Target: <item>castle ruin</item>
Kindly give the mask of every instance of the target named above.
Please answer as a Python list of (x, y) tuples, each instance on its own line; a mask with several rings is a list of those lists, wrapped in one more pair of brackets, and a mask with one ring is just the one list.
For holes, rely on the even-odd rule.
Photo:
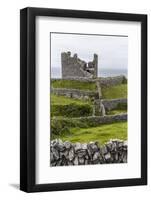
[(89, 62), (88, 63), (80, 59), (77, 54), (74, 54), (72, 58), (71, 53), (72, 52), (62, 52), (61, 55), (62, 73), (62, 78), (78, 77), (91, 78), (96, 78), (98, 73), (98, 56), (99, 55), (95, 54), (94, 55), (93, 61)]

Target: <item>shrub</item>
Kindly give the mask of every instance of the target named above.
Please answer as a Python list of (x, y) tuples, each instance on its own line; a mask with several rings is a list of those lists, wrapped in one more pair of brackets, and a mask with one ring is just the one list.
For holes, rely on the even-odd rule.
[(117, 108), (115, 109), (122, 110), (127, 110), (127, 103), (118, 103)]
[(127, 79), (124, 75), (123, 79), (122, 84), (127, 84)]
[(70, 117), (74, 117), (91, 116), (92, 114), (92, 106), (89, 104), (77, 104), (73, 103), (71, 104), (64, 105), (52, 104), (51, 107), (51, 116), (59, 116)]
[(51, 120), (51, 135), (59, 135), (63, 133), (71, 131), (69, 129), (72, 127), (78, 127), (82, 128), (84, 127), (88, 127), (87, 123), (85, 122), (81, 122), (81, 120), (74, 118), (69, 118), (57, 117), (53, 117)]

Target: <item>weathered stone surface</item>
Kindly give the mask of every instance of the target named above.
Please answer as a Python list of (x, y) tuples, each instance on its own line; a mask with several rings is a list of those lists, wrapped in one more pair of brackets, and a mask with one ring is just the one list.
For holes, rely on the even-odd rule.
[(90, 142), (89, 145), (90, 151), (93, 153), (97, 151), (98, 151), (99, 148), (98, 147), (96, 143), (92, 142)]
[(69, 159), (70, 161), (74, 159), (74, 152), (73, 147), (69, 152)]
[(78, 151), (81, 150), (82, 146), (81, 143), (75, 143), (75, 146), (74, 149), (76, 153)]
[(56, 166), (77, 165), (97, 164), (114, 163), (126, 163), (127, 161), (127, 141), (117, 140), (119, 139), (113, 139), (108, 142), (102, 146), (99, 146), (98, 142), (83, 143), (85, 144), (78, 143), (64, 142), (64, 143), (60, 140), (55, 140), (51, 141), (50, 148), (50, 165), (52, 166)]
[(78, 156), (79, 158), (85, 156), (86, 154), (86, 150), (82, 150), (82, 149), (78, 152)]
[(74, 54), (72, 58), (71, 53), (72, 52), (62, 52), (61, 55), (62, 72), (62, 76), (63, 78), (68, 77), (85, 77), (92, 78), (97, 77), (98, 59), (98, 57), (95, 53), (94, 56), (93, 61), (87, 63), (79, 58), (77, 54)]
[[(123, 113), (125, 114), (112, 115), (100, 116), (81, 117), (79, 119), (81, 122), (87, 122), (95, 124), (95, 125), (104, 124), (113, 123), (111, 122), (126, 121), (127, 119), (127, 114)], [(75, 118), (77, 119), (79, 118)]]
[(96, 160), (98, 160), (100, 157), (100, 152), (98, 151), (99, 152), (95, 152), (93, 156), (93, 161)]
[(107, 147), (106, 145), (102, 147), (101, 150), (102, 155), (106, 154), (108, 152)]
[(78, 159), (79, 161), (80, 166), (82, 164), (84, 164), (85, 159), (82, 157), (81, 157)]
[(106, 161), (107, 159), (107, 161), (111, 159), (111, 153), (109, 151), (108, 153), (104, 155), (105, 159)]
[(101, 86), (108, 87), (109, 86), (113, 86), (121, 84), (127, 82), (127, 80), (125, 76), (116, 76), (114, 77), (107, 77), (105, 78), (101, 77), (100, 82)]
[[(119, 105), (127, 106), (127, 98), (120, 98), (118, 99), (110, 99), (106, 100), (108, 99), (103, 99), (102, 102), (103, 106), (104, 104), (105, 110), (109, 111), (117, 108), (118, 108)], [(99, 104), (99, 100), (96, 100), (96, 105)]]
[(64, 141), (64, 145), (66, 149), (70, 149), (71, 145), (70, 142), (66, 141), (65, 143)]
[(98, 98), (98, 93), (96, 92), (91, 91), (87, 91), (75, 89), (59, 88), (51, 88), (51, 92), (52, 94), (64, 96), (77, 99), (85, 99), (85, 100), (93, 97), (96, 98)]
[(53, 157), (55, 160), (59, 160), (60, 156), (59, 157), (59, 152), (55, 149), (53, 149), (52, 154), (53, 152)]
[(74, 165), (78, 165), (78, 157), (75, 157), (74, 161), (73, 162)]
[(87, 150), (87, 144), (85, 143), (82, 144), (82, 149), (85, 150)]
[(78, 81), (91, 83), (92, 82), (96, 82), (96, 79), (100, 84), (101, 86), (105, 87), (117, 85), (121, 84), (127, 81), (126, 77), (122, 75), (121, 76), (107, 77), (97, 77), (97, 79), (93, 78), (93, 79), (89, 77), (72, 76), (68, 77), (70, 76), (67, 77), (57, 78), (52, 78), (52, 82), (54, 80), (61, 80), (59, 79), (68, 80), (76, 80)]

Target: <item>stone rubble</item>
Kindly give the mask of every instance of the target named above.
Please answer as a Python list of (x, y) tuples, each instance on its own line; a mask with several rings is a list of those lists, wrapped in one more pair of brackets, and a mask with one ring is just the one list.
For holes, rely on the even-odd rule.
[(127, 163), (127, 141), (123, 141), (118, 139), (113, 139), (101, 146), (100, 147), (98, 142), (95, 142), (83, 143), (76, 142), (78, 143), (72, 143), (67, 141), (63, 142), (62, 140), (58, 139), (54, 140), (52, 140), (50, 144), (50, 166), (65, 166), (78, 165), (97, 164), (118, 163)]

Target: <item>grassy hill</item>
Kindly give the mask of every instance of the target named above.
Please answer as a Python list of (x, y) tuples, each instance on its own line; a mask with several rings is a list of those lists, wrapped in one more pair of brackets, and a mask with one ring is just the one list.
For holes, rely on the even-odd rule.
[[(109, 124), (99, 125), (90, 123), (87, 121), (84, 122), (76, 119), (76, 117), (83, 117), (92, 116), (93, 108), (93, 104), (90, 99), (84, 100), (80, 99), (76, 99), (68, 97), (51, 94), (50, 98), (51, 106), (50, 110), (51, 110), (51, 139), (59, 138), (65, 141), (67, 140), (73, 142), (84, 142), (97, 141), (100, 143), (104, 143), (111, 139), (117, 138), (118, 139), (123, 139), (123, 140), (127, 139), (127, 122), (120, 122)], [(78, 89), (81, 90), (97, 91), (96, 82), (85, 82), (74, 80), (51, 80), (51, 87), (56, 88)], [(102, 87), (102, 93), (103, 99), (127, 98), (127, 84), (125, 83), (114, 86), (106, 87)], [(118, 114), (127, 112), (126, 108), (120, 108), (115, 110), (110, 111), (106, 114), (111, 115)]]

